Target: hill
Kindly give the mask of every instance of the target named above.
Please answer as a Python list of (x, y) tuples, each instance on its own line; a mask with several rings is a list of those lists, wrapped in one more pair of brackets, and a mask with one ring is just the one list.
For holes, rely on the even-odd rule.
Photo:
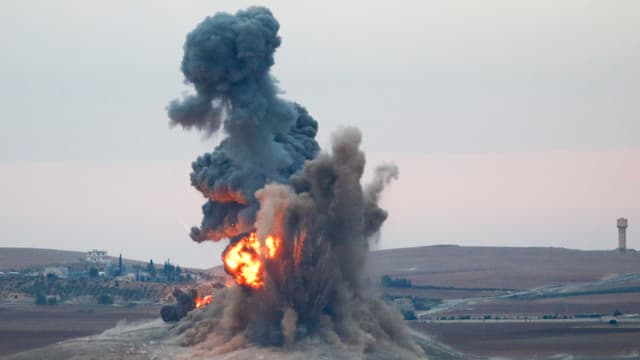
[[(536, 287), (579, 282), (590, 282), (629, 273), (640, 273), (640, 253), (635, 251), (620, 252), (616, 251), (588, 251), (560, 248), (544, 247), (467, 247), (451, 245), (428, 246), (375, 251), (371, 253), (369, 265), (371, 272), (378, 277), (384, 274), (409, 279), (415, 285), (468, 288), (503, 288), (523, 290)], [(49, 249), (29, 248), (0, 248), (0, 271), (17, 270), (26, 268), (63, 265), (77, 262), (85, 257), (85, 252)], [(141, 261), (123, 259), (126, 265), (144, 265)], [(221, 267), (216, 267), (218, 271), (222, 273)], [(116, 257), (108, 257), (116, 262)]]
[[(47, 266), (62, 266), (78, 262), (84, 260), (86, 256), (86, 252), (35, 248), (13, 248), (5, 247), (0, 249), (0, 271), (15, 270), (19, 270), (29, 268), (39, 268)], [(142, 265), (146, 263), (137, 260), (123, 259), (123, 263), (127, 266), (136, 265)], [(106, 257), (117, 263), (117, 257)]]
[(414, 285), (450, 286), (465, 288), (503, 288), (523, 290), (543, 286), (581, 282), (591, 282), (630, 273), (640, 273), (640, 253), (632, 250), (626, 252), (612, 251), (586, 251), (561, 248), (541, 247), (467, 247), (447, 245), (374, 251), (371, 255), (370, 268), (374, 275), (379, 276), (383, 274), (410, 279)]

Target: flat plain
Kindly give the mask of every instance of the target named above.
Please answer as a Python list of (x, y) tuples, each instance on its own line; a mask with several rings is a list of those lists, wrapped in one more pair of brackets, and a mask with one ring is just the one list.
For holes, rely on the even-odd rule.
[(158, 318), (159, 306), (139, 306), (128, 308), (118, 308), (109, 306), (91, 305), (74, 305), (38, 306), (27, 304), (9, 304), (5, 303), (0, 305), (0, 355), (7, 355), (52, 344), (70, 338), (86, 336), (96, 334), (114, 326), (121, 321), (133, 322)]
[(515, 359), (528, 359), (563, 358), (560, 354), (583, 358), (608, 358), (638, 356), (640, 349), (640, 328), (639, 324), (612, 326), (606, 323), (580, 322), (550, 322), (510, 323), (501, 322), (493, 323), (472, 322), (440, 323), (416, 323), (411, 326), (415, 329), (429, 334), (439, 341), (465, 353), (483, 357), (497, 357)]

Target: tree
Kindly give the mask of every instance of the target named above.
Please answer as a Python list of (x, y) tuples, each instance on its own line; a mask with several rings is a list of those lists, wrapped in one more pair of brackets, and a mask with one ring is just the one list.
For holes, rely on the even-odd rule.
[(406, 310), (401, 312), (404, 318), (404, 320), (417, 320), (417, 318), (416, 313), (412, 310)]
[(123, 273), (122, 255), (123, 254), (120, 254), (118, 260), (118, 276), (122, 275)]
[(92, 278), (97, 278), (99, 276), (99, 272), (97, 268), (93, 267), (89, 270), (89, 276)]
[(388, 275), (383, 275), (381, 278), (381, 284), (383, 287), (394, 288), (411, 288), (412, 284), (410, 280), (403, 278), (397, 278), (395, 279)]
[(44, 295), (40, 293), (39, 292), (36, 296), (35, 304), (38, 305), (46, 305), (47, 303), (47, 297)]
[(163, 272), (165, 277), (166, 277), (167, 281), (174, 281), (175, 279), (176, 272), (176, 268), (175, 266), (171, 264), (169, 259), (167, 259), (164, 264)]
[(152, 258), (147, 266), (147, 272), (150, 274), (151, 278), (155, 278), (156, 276), (156, 271), (155, 267)]
[(97, 297), (97, 303), (103, 305), (112, 305), (113, 303), (113, 299), (110, 295), (104, 294), (102, 294)]

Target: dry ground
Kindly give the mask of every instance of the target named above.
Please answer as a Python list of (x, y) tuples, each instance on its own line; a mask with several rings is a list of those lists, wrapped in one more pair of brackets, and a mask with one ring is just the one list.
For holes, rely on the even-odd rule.
[(528, 301), (522, 300), (504, 300), (498, 301), (469, 303), (462, 307), (456, 308), (438, 313), (438, 315), (467, 315), (476, 316), (497, 314), (508, 315), (516, 315), (541, 316), (547, 314), (571, 315), (580, 314), (606, 314), (610, 315), (617, 310), (625, 314), (640, 314), (640, 295), (636, 293), (631, 294), (611, 294), (580, 296), (561, 298), (556, 298), (540, 299)]
[(75, 251), (56, 250), (50, 249), (28, 248), (0, 248), (0, 271), (13, 270), (35, 267), (73, 263), (77, 262), (86, 257), (86, 253)]
[(18, 305), (12, 304), (1, 304), (0, 309), (0, 354), (6, 355), (55, 343), (70, 338), (96, 334), (114, 326), (121, 320), (132, 322), (145, 319), (158, 318), (159, 310), (157, 306), (125, 308), (116, 308), (108, 306), (87, 306), (69, 305), (47, 306), (43, 307), (23, 304)]
[(436, 339), (463, 352), (479, 356), (492, 357), (503, 357), (520, 359), (547, 358), (559, 354), (568, 354), (600, 358), (610, 358), (616, 356), (636, 354), (640, 351), (640, 326), (636, 325), (622, 326), (611, 326), (607, 324), (579, 323), (457, 323), (453, 324), (441, 323), (414, 323), (411, 327), (430, 334)]
[(371, 255), (370, 269), (377, 275), (387, 274), (410, 279), (416, 285), (453, 286), (467, 288), (507, 288), (524, 290), (547, 285), (595, 281), (609, 276), (640, 272), (640, 252), (630, 251), (622, 253), (617, 251), (585, 251), (560, 248), (490, 247), (429, 246), (425, 247), (375, 251)]
[[(66, 266), (84, 261), (86, 257), (86, 252), (36, 248), (16, 248), (0, 247), (0, 271), (18, 271), (26, 269), (41, 269), (47, 266)], [(145, 262), (123, 258), (123, 264), (128, 267), (135, 265), (147, 266)], [(113, 263), (117, 264), (118, 258), (113, 256), (107, 256)]]

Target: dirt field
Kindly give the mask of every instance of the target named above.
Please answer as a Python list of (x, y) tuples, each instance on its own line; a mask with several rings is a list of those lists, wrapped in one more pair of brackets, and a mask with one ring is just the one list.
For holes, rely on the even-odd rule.
[(504, 294), (507, 292), (501, 291), (482, 291), (460, 290), (443, 290), (437, 289), (431, 290), (408, 288), (387, 288), (383, 290), (387, 294), (395, 296), (415, 296), (424, 298), (439, 299), (457, 299), (481, 297), (490, 297)]
[(560, 298), (542, 299), (530, 301), (519, 300), (517, 301), (494, 301), (486, 303), (481, 302), (464, 305), (464, 307), (456, 308), (439, 313), (438, 315), (470, 315), (475, 316), (500, 314), (505, 315), (519, 314), (517, 315), (539, 316), (547, 314), (554, 314), (574, 316), (576, 314), (585, 314), (590, 313), (607, 314), (611, 315), (614, 311), (618, 310), (624, 314), (636, 314), (640, 313), (640, 295), (636, 294), (607, 294), (605, 295), (595, 295)]
[(585, 251), (560, 248), (474, 247), (446, 246), (428, 246), (424, 247), (376, 251), (372, 253), (370, 267), (373, 273), (379, 275), (386, 274), (410, 279), (414, 285), (426, 285), (449, 286), (468, 288), (495, 288), (528, 289), (547, 285), (595, 281), (617, 274), (636, 273), (640, 272), (640, 252), (630, 251), (622, 253), (617, 251)]
[(435, 324), (415, 323), (411, 326), (428, 334), (448, 345), (464, 352), (478, 356), (520, 358), (542, 358), (549, 357), (559, 354), (571, 354), (581, 356), (610, 357), (633, 354), (640, 351), (640, 326), (611, 326), (607, 324), (571, 323), (498, 323)]
[(159, 307), (154, 306), (150, 307), (117, 308), (105, 306), (77, 306), (63, 305), (42, 307), (31, 305), (0, 304), (0, 354), (5, 355), (43, 346), (70, 338), (96, 334), (114, 326), (121, 320), (132, 322), (147, 319), (157, 318), (159, 313)]

